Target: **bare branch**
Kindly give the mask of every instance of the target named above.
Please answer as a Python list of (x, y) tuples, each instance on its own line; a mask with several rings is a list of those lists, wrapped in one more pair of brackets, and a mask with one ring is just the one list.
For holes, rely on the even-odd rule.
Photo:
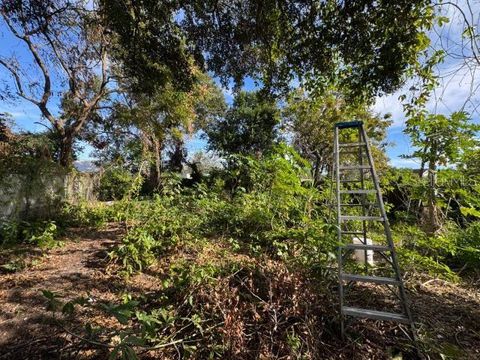
[[(472, 26), (469, 21), (466, 14), (463, 10), (458, 4), (451, 2), (445, 2), (441, 3), (438, 3), (433, 5), (439, 6), (446, 5), (450, 5), (454, 7), (459, 11), (462, 16), (465, 23), (468, 28), (472, 28)], [(480, 58), (478, 53), (480, 49), (479, 49), (478, 45), (475, 40), (475, 36), (471, 36), (470, 39), (470, 48), (472, 52), (472, 54), (478, 64), (480, 65)], [(468, 7), (469, 6), (470, 8), (470, 5), (467, 0)]]
[(73, 122), (72, 127), (74, 133), (78, 132), (83, 126), (85, 122), (91, 114), (97, 107), (98, 104), (101, 100), (107, 93), (107, 86), (109, 81), (108, 70), (107, 68), (108, 64), (108, 60), (104, 37), (102, 35), (101, 54), (101, 83), (98, 91), (91, 101), (87, 102), (85, 99), (85, 106), (84, 110), (80, 116)]
[(43, 34), (47, 40), (62, 68), (67, 76), (69, 80), (69, 87), (74, 97), (79, 97), (77, 84), (76, 83), (76, 79), (74, 74), (69, 68), (63, 59), (55, 43), (47, 32), (44, 32)]
[(0, 58), (0, 64), (4, 66), (11, 74), (14, 78), (17, 89), (17, 95), (25, 99), (38, 106), (39, 105), (39, 101), (29, 96), (24, 92), (21, 80), (17, 70), (10, 64), (4, 60)]
[(35, 46), (28, 35), (23, 35), (18, 32), (10, 21), (7, 15), (2, 10), (2, 16), (11, 32), (18, 38), (25, 42), (30, 51), (34, 58), (35, 62), (38, 66), (43, 74), (44, 80), (44, 86), (42, 98), (39, 102), (45, 107), (51, 95), (51, 84), (50, 75), (48, 69), (46, 65), (40, 56)]

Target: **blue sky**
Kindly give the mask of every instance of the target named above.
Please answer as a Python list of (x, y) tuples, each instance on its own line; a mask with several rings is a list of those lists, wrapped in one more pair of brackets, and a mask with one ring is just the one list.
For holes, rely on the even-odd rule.
[[(480, 66), (465, 62), (463, 58), (457, 58), (456, 53), (469, 56), (468, 49), (461, 44), (464, 27), (460, 20), (459, 13), (453, 6), (444, 6), (443, 11), (451, 20), (449, 24), (441, 28), (435, 28), (430, 33), (433, 48), (446, 47), (452, 55), (446, 57), (445, 62), (438, 67), (438, 71), (441, 76), (441, 83), (434, 96), (428, 105), (430, 111), (448, 115), (457, 110), (464, 109), (471, 114), (473, 121), (479, 122), (480, 98), (478, 89), (480, 82), (474, 71), (480, 71)], [(404, 159), (399, 156), (412, 153), (412, 147), (403, 132), (405, 125), (405, 117), (402, 110), (402, 106), (398, 98), (402, 94), (407, 93), (411, 84), (407, 84), (394, 94), (377, 98), (372, 110), (381, 114), (391, 113), (393, 122), (388, 132), (387, 140), (391, 144), (387, 149), (387, 154), (392, 165), (400, 167), (419, 167), (419, 162), (414, 159)], [(12, 115), (17, 130), (39, 131), (43, 129), (45, 122), (41, 120), (40, 114), (36, 106), (26, 101), (20, 100), (14, 103), (0, 102), (0, 112), (7, 112)], [(7, 57), (13, 55), (19, 58), (22, 66), (30, 66), (31, 62), (29, 55), (22, 43), (10, 34), (4, 23), (0, 20), (0, 56)], [(197, 137), (187, 139), (187, 148), (190, 154), (205, 148), (205, 141)], [(475, 25), (479, 26), (480, 2), (471, 1), (472, 13), (471, 22)], [(0, 66), (0, 85), (12, 82), (5, 70)], [(79, 159), (85, 160), (92, 157), (92, 148), (86, 145), (84, 150)], [(249, 91), (255, 88), (255, 84), (251, 79), (247, 79), (244, 88)], [(231, 90), (223, 89), (227, 102), (231, 102), (232, 98)], [(457, 1), (460, 6), (465, 6), (464, 1)], [(30, 78), (36, 76), (32, 73), (25, 74)], [(53, 98), (53, 104), (58, 103), (58, 98)], [(52, 106), (58, 112), (58, 107)]]
[[(442, 6), (442, 13), (450, 19), (449, 23), (442, 27), (435, 27), (429, 34), (431, 41), (431, 47), (435, 49), (445, 48), (448, 54), (443, 62), (437, 68), (437, 72), (440, 76), (440, 85), (435, 91), (433, 96), (426, 106), (430, 112), (448, 115), (455, 111), (464, 110), (469, 113), (473, 122), (480, 123), (480, 73), (480, 65), (473, 60), (468, 58), (472, 56), (470, 45), (462, 35), (464, 31), (464, 24), (458, 10), (453, 5)], [(373, 109), (380, 114), (391, 113), (393, 122), (388, 132), (388, 141), (393, 143), (387, 151), (392, 165), (399, 167), (419, 167), (419, 161), (415, 159), (403, 159), (398, 156), (402, 154), (408, 154), (412, 152), (412, 148), (407, 136), (402, 133), (405, 127), (405, 117), (402, 110), (402, 106), (398, 98), (402, 94), (408, 93), (411, 83), (407, 83), (403, 88), (393, 94), (377, 98)], [(480, 1), (469, 1), (471, 13), (464, 0), (454, 2), (464, 10), (467, 17), (478, 33), (480, 26)]]

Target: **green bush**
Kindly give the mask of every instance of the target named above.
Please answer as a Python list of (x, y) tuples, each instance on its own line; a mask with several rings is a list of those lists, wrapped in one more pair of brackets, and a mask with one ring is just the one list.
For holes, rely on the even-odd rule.
[(122, 243), (112, 252), (110, 253), (110, 257), (114, 260), (120, 259), (125, 272), (130, 274), (136, 271), (140, 271), (153, 263), (155, 259), (155, 250), (158, 246), (158, 242), (146, 231), (140, 228), (134, 228), (122, 239)]
[(4, 222), (0, 225), (0, 244), (3, 246), (7, 246), (25, 243), (29, 243), (44, 248), (52, 248), (61, 244), (57, 239), (60, 233), (60, 230), (54, 221), (36, 221), (32, 222), (22, 221), (17, 222), (15, 221), (10, 221)]
[(457, 233), (456, 234), (456, 252), (454, 257), (452, 261), (458, 268), (465, 267), (471, 269), (478, 269), (480, 266), (480, 222), (476, 222), (472, 223), (466, 228)]
[(455, 241), (450, 235), (450, 230), (435, 236), (429, 236), (415, 225), (397, 224), (393, 229), (394, 239), (398, 247), (398, 252), (401, 265), (404, 271), (421, 272), (425, 272), (431, 275), (455, 281), (458, 279), (454, 272), (448, 266), (447, 261), (455, 252)]
[(106, 170), (100, 179), (100, 183), (97, 190), (99, 200), (104, 201), (118, 200), (123, 198), (129, 191), (134, 181), (134, 177), (129, 171), (122, 168), (117, 167), (113, 167)]
[(64, 227), (75, 226), (85, 226), (100, 227), (107, 221), (112, 219), (111, 208), (113, 207), (106, 206), (100, 203), (91, 203), (81, 202), (77, 204), (64, 204), (64, 205), (57, 219), (60, 225)]
[(430, 273), (431, 275), (438, 276), (452, 280), (459, 280), (454, 271), (462, 269), (477, 269), (480, 264), (480, 222), (475, 222), (463, 229), (451, 222), (446, 224), (441, 232), (433, 236), (429, 236), (416, 226), (412, 225), (399, 224), (393, 228), (396, 243), (399, 247), (398, 251), (404, 266), (407, 270), (411, 270)]

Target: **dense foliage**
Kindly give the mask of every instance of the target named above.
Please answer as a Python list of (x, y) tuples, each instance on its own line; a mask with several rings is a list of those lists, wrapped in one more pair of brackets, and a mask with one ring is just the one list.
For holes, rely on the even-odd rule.
[(292, 1), (224, 1), (220, 2), (196, 1), (175, 1), (160, 5), (156, 1), (132, 2), (119, 4), (115, 1), (104, 0), (102, 3), (109, 27), (118, 35), (122, 50), (119, 54), (132, 77), (145, 88), (154, 83), (144, 79), (164, 80), (168, 76), (174, 77), (180, 86), (189, 78), (189, 57), (207, 65), (208, 69), (223, 79), (226, 85), (231, 78), (239, 85), (248, 76), (261, 80), (267, 89), (275, 91), (287, 89), (294, 78), (306, 78), (312, 87), (322, 88), (329, 83), (347, 85), (357, 93), (373, 94), (383, 91), (390, 92), (400, 85), (403, 71), (415, 62), (418, 49), (422, 44), (422, 29), (433, 20), (433, 12), (428, 1), (400, 1), (392, 2), (362, 1), (346, 2), (338, 1), (315, 2)]
[(226, 113), (224, 118), (217, 121), (208, 123), (205, 130), (211, 150), (215, 150), (224, 155), (233, 154), (242, 154), (259, 155), (271, 149), (278, 136), (278, 127), (280, 120), (280, 112), (275, 103), (271, 100), (262, 99), (260, 93), (256, 92), (241, 92), (236, 95), (232, 106)]

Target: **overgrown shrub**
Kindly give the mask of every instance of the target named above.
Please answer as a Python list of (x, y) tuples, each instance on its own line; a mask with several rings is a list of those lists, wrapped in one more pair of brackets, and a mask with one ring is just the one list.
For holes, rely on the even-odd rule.
[(29, 243), (44, 248), (51, 248), (62, 244), (57, 240), (59, 233), (59, 229), (54, 221), (36, 221), (32, 222), (22, 221), (8, 221), (0, 224), (0, 244), (3, 246), (7, 246), (22, 243)]
[[(197, 184), (194, 188), (182, 189), (178, 181), (172, 180), (153, 201), (141, 202), (129, 202), (129, 206), (137, 210), (129, 212), (132, 227), (118, 249), (112, 253), (112, 257), (120, 261), (128, 272), (139, 270), (151, 264), (152, 256), (159, 256), (180, 243), (184, 244), (204, 238), (214, 239), (218, 238), (233, 239), (238, 249), (256, 255), (264, 252), (287, 259), (294, 259), (298, 264), (317, 266), (331, 259), (331, 255), (336, 243), (331, 226), (327, 225), (323, 216), (319, 209), (320, 192), (311, 185), (308, 165), (291, 149), (285, 146), (279, 146), (276, 151), (260, 159), (247, 156), (235, 157), (242, 160), (224, 170), (223, 177), (229, 180), (225, 189), (219, 187), (219, 182), (213, 181), (211, 187), (205, 184)], [(146, 252), (144, 259), (139, 253), (139, 248)], [(231, 186), (233, 179), (236, 179), (236, 186)]]
[(73, 226), (77, 227), (82, 226), (101, 227), (107, 220), (112, 220), (112, 216), (110, 207), (99, 203), (91, 203), (81, 202), (77, 204), (71, 204), (67, 203), (63, 205), (61, 211), (58, 215), (58, 221), (61, 226), (66, 227)]
[(452, 260), (452, 263), (458, 268), (465, 268), (477, 270), (480, 268), (480, 222), (476, 222), (472, 223), (466, 228), (456, 233), (456, 251)]
[(101, 177), (97, 192), (99, 200), (104, 201), (118, 200), (123, 198), (129, 191), (133, 182), (134, 182), (134, 177), (131, 172), (123, 168), (119, 167), (111, 167), (106, 170)]
[(416, 226), (412, 225), (399, 224), (393, 228), (395, 237), (398, 247), (398, 251), (405, 270), (413, 270), (417, 272), (426, 272), (432, 275), (437, 276), (456, 281), (458, 277), (455, 271), (463, 269), (476, 269), (480, 264), (480, 222), (475, 222), (463, 229), (451, 222), (446, 224), (441, 232), (433, 236), (429, 236)]

